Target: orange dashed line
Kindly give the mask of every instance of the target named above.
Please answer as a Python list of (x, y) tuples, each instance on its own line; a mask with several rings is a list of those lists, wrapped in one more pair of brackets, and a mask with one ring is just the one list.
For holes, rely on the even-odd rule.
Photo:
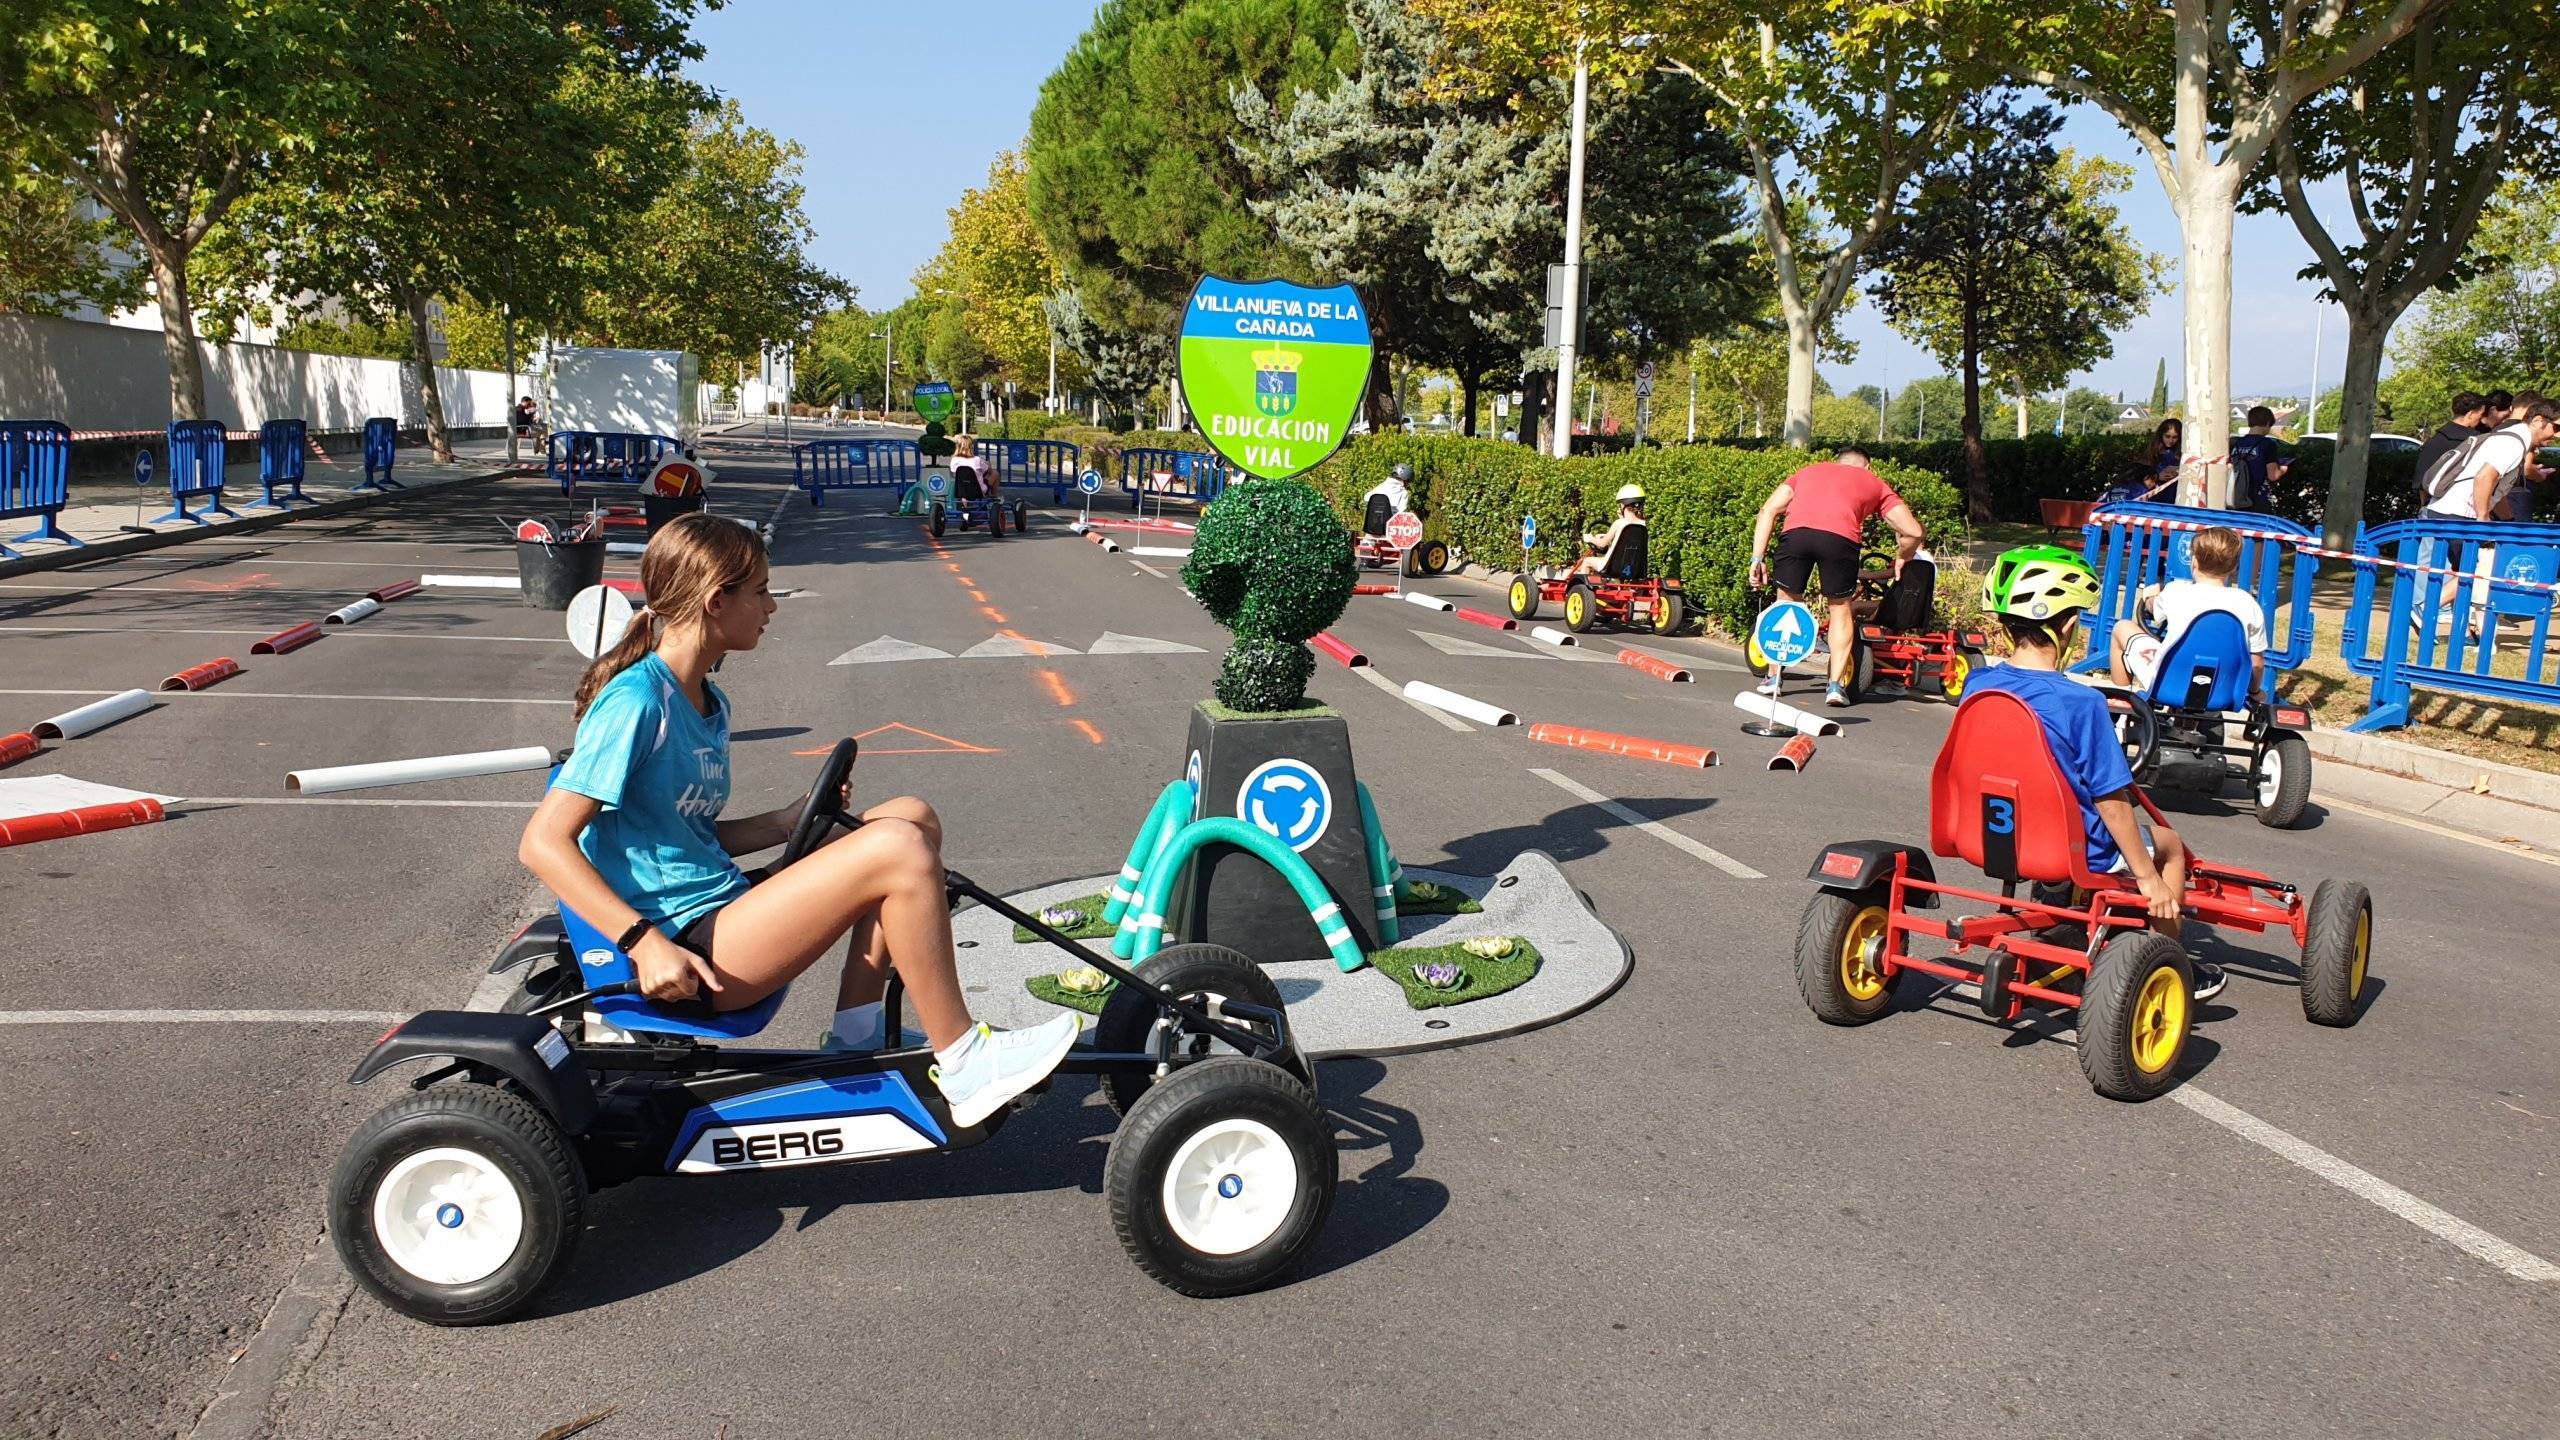
[(1101, 731), (1089, 722), (1080, 719), (1070, 722), (1079, 730), (1094, 744), (1099, 745), (1104, 743), (1104, 737)]
[(984, 592), (973, 587), (969, 592), (973, 600), (977, 601), (984, 604), (988, 598)]
[(963, 568), (955, 562), (947, 563), (945, 568), (956, 573)]
[(990, 607), (982, 606), (982, 612), (989, 618), (1000, 625), (1006, 623), (1007, 617)]
[(1063, 679), (1056, 671), (1044, 669), (1036, 672), (1056, 702), (1063, 707), (1073, 705), (1075, 697)]

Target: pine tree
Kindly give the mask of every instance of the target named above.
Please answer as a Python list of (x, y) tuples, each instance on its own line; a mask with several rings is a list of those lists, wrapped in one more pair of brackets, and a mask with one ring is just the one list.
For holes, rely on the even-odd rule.
[(2159, 361), (2155, 371), (2155, 379), (2150, 404), (2150, 411), (2155, 417), (2165, 414), (2169, 405), (2169, 400), (2166, 376), (2166, 364), (2164, 356)]

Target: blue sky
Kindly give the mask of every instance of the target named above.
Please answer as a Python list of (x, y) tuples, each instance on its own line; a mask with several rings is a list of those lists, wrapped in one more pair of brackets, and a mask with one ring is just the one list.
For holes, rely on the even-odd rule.
[[(696, 31), (709, 52), (696, 73), (741, 105), (749, 122), (798, 141), (807, 149), (807, 210), (817, 230), (813, 258), (858, 286), (865, 306), (891, 305), (911, 293), (910, 274), (938, 248), (947, 229), (946, 211), (964, 188), (982, 182), (993, 156), (1022, 142), (1039, 86), (1084, 28), (1091, 8), (1080, 0), (988, 0), (952, 7), (871, 0), (732, 0), (729, 8), (703, 16)], [(2311, 381), (2315, 323), (2312, 287), (2294, 277), (2312, 259), (2290, 219), (2243, 215), (2236, 238), (2232, 377), (2235, 394), (2299, 394)], [(2101, 116), (2083, 108), (2066, 124), (2065, 142), (2137, 165), (2134, 187), (2121, 198), (2126, 222), (2139, 244), (2175, 259), (2179, 231), (2155, 175), (2135, 144)], [(2172, 395), (2183, 389), (2179, 309), (2173, 293), (2116, 338), (2115, 355), (2081, 379), (2101, 390), (2147, 400), (2156, 363), (2168, 359)], [(1887, 329), (1871, 303), (1861, 302), (1842, 327), (1860, 348), (1854, 367), (1825, 363), (1825, 374), (1842, 389), (1889, 380), (1894, 387), (1939, 369), (1926, 355)], [(2343, 331), (2336, 307), (2328, 307), (2319, 366), (2322, 387), (2336, 386), (2343, 368)]]

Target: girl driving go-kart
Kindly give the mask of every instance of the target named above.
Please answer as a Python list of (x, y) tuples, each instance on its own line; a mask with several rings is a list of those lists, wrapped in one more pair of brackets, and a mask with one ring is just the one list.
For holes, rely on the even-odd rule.
[(733, 856), (785, 843), (800, 818), (798, 805), (724, 822), (719, 817), (730, 795), (728, 700), (708, 676), (726, 654), (755, 648), (774, 610), (763, 547), (755, 532), (722, 517), (682, 516), (652, 538), (640, 564), (645, 603), (620, 642), (596, 658), (578, 687), (576, 746), (523, 833), (519, 857), (566, 905), (630, 955), (645, 995), (717, 1012), (747, 1008), (792, 981), (840, 937), (853, 934), (826, 1048), (877, 1049), (885, 1043), (881, 1001), (893, 966), (912, 998), (937, 1062), (933, 1074), (958, 1124), (973, 1125), (1047, 1077), (1075, 1042), (1079, 1023), (1072, 1013), (1025, 1031), (998, 1031), (972, 1021), (956, 975), (938, 816), (926, 802), (906, 796), (864, 811), (862, 825), (751, 887)]

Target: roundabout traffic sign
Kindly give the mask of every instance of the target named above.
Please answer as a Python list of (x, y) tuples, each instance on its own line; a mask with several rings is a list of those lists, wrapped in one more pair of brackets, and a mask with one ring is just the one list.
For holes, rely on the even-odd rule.
[(1321, 839), (1329, 826), (1332, 803), (1329, 788), (1320, 773), (1312, 766), (1291, 757), (1266, 761), (1251, 770), (1237, 793), (1236, 816), (1302, 853)]
[(1096, 468), (1086, 467), (1077, 477), (1077, 489), (1083, 494), (1089, 496), (1098, 494), (1102, 486), (1102, 476)]
[(1522, 547), (1524, 551), (1533, 549), (1536, 543), (1537, 533), (1537, 524), (1534, 514), (1523, 516), (1520, 530)]

